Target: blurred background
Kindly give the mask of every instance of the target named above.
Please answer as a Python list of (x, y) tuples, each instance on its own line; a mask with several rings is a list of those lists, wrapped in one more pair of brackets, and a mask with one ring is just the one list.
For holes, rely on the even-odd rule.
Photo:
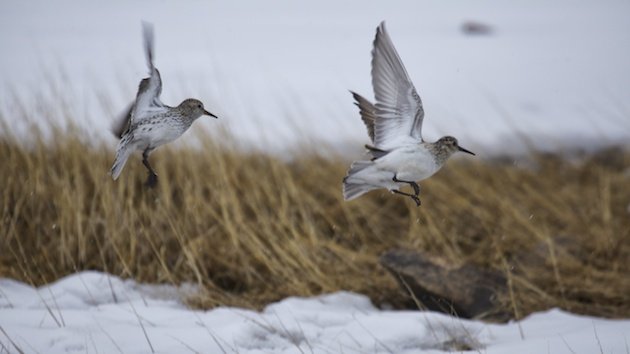
[[(82, 270), (97, 270), (142, 282), (198, 284), (202, 292), (187, 303), (205, 308), (224, 305), (258, 308), (285, 297), (348, 290), (368, 295), (376, 303), (403, 309), (420, 307), (381, 257), (394, 249), (422, 252), (449, 266), (468, 265), (499, 273), (511, 288), (501, 293), (501, 311), (516, 319), (551, 307), (608, 317), (630, 317), (630, 280), (627, 275), (630, 252), (630, 64), (630, 2), (626, 0), (488, 1), (248, 1), (12, 1), (0, 0), (0, 267), (0, 276), (41, 285)], [(425, 106), (424, 135), (431, 142), (445, 134), (456, 136), (463, 146), (477, 153), (477, 157), (460, 156), (422, 184), (422, 207), (380, 189), (348, 203), (342, 199), (341, 182), (351, 161), (360, 158), (367, 135), (348, 89), (372, 99), (370, 60), (375, 28), (383, 20)], [(147, 75), (141, 32), (141, 20), (155, 24), (155, 63), (163, 78), (162, 101), (173, 106), (189, 97), (198, 98), (221, 119), (199, 119), (184, 137), (150, 156), (161, 182), (153, 191), (143, 187), (146, 171), (135, 155), (115, 183), (108, 174), (117, 142), (109, 129), (135, 96), (139, 81)]]
[[(219, 124), (229, 130), (241, 145), (281, 152), (311, 139), (339, 146), (360, 146), (367, 138), (348, 90), (371, 97), (370, 56), (376, 25), (385, 19), (392, 39), (423, 100), (427, 116), (424, 133), (431, 142), (444, 134), (455, 135), (464, 145), (477, 152), (521, 152), (530, 146), (545, 150), (588, 149), (602, 145), (627, 142), (630, 134), (630, 65), (630, 2), (622, 0), (588, 1), (452, 1), (398, 1), (392, 4), (374, 1), (316, 1), (300, 3), (284, 0), (264, 2), (254, 1), (54, 1), (0, 1), (0, 109), (10, 114), (16, 95), (27, 109), (43, 117), (52, 115), (56, 105), (67, 116), (73, 116), (88, 134), (110, 139), (108, 129), (115, 116), (134, 98), (139, 80), (147, 74), (141, 38), (141, 20), (156, 24), (156, 65), (161, 71), (164, 84), (163, 101), (174, 106), (186, 97), (198, 97), (222, 119)], [(47, 101), (58, 102), (44, 112), (36, 111)], [(201, 126), (213, 130), (217, 122), (201, 122)]]

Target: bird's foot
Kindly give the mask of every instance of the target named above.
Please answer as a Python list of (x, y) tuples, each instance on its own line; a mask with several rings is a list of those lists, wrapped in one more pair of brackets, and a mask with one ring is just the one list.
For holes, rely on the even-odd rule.
[(145, 183), (145, 186), (150, 188), (154, 188), (157, 184), (158, 178), (157, 179), (157, 174), (153, 173), (149, 173), (148, 177)]
[(406, 183), (410, 185), (413, 189), (414, 190), (414, 194), (416, 197), (418, 196), (420, 192), (420, 188), (418, 184), (416, 182), (412, 181), (402, 180), (397, 178), (397, 175), (394, 175), (392, 179), (394, 182), (401, 183)]
[(419, 195), (415, 195), (399, 191), (400, 190), (391, 190), (392, 193), (398, 194), (409, 197), (410, 198), (415, 202), (418, 207), (421, 205), (421, 202), (418, 196)]
[(418, 196), (417, 195), (413, 195), (409, 197), (415, 202), (417, 207), (419, 207), (421, 204), (421, 202)]

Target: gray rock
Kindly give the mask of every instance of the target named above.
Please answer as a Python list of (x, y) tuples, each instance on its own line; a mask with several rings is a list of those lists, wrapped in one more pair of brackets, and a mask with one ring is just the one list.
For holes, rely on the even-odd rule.
[(475, 318), (496, 321), (507, 321), (512, 317), (510, 311), (499, 299), (505, 298), (508, 292), (506, 279), (502, 273), (489, 269), (483, 269), (472, 264), (450, 265), (444, 259), (421, 252), (401, 249), (388, 251), (380, 257), (380, 263), (391, 272), (406, 293), (408, 293), (423, 306), (430, 310), (448, 313), (463, 318)]

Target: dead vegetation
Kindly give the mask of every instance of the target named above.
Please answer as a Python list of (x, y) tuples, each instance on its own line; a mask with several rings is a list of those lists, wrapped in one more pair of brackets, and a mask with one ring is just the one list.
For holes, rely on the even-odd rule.
[(193, 282), (203, 286), (203, 294), (189, 302), (196, 306), (236, 305), (256, 308), (289, 295), (312, 295), (344, 289), (367, 294), (378, 304), (386, 302), (402, 308), (412, 302), (377, 261), (384, 251), (396, 247), (421, 250), (442, 256), (447, 262), (468, 262), (502, 271), (509, 279), (510, 295), (506, 300), (516, 317), (555, 306), (579, 313), (613, 317), (630, 316), (630, 279), (627, 275), (630, 256), (630, 155), (618, 149), (570, 162), (557, 156), (534, 154), (524, 164), (478, 159), (453, 161), (433, 178), (422, 183), (422, 206), (417, 209), (411, 201), (379, 190), (350, 203), (342, 201), (341, 182), (349, 162), (338, 157), (301, 153), (299, 160), (287, 161), (259, 153), (239, 151), (206, 142), (202, 149), (163, 148), (154, 153), (152, 162), (161, 180), (155, 190), (144, 189), (145, 169), (134, 156), (117, 182), (107, 176), (114, 148), (81, 141), (71, 129), (47, 142), (35, 135), (33, 144), (23, 144), (6, 135), (0, 139), (0, 277), (10, 277), (40, 285), (82, 269), (101, 270), (146, 282)]

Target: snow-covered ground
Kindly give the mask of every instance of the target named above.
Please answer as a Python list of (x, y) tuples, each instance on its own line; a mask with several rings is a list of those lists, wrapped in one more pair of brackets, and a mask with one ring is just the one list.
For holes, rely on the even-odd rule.
[(310, 298), (290, 298), (268, 306), (261, 312), (232, 308), (218, 308), (208, 311), (188, 310), (178, 300), (195, 292), (195, 287), (148, 286), (98, 272), (81, 272), (44, 287), (36, 288), (8, 279), (0, 279), (0, 353), (82, 353), (238, 353), (436, 353), (452, 350), (459, 352), (466, 346), (476, 353), (628, 353), (630, 344), (630, 320), (608, 320), (575, 315), (558, 310), (535, 314), (519, 322), (500, 325), (458, 319), (433, 312), (378, 310), (362, 295), (342, 292)]
[[(368, 139), (348, 90), (372, 96), (370, 81), (370, 53), (376, 25), (386, 19), (391, 36), (424, 102), (427, 115), (424, 132), (429, 141), (447, 133), (458, 137), (463, 145), (477, 152), (520, 150), (526, 141), (545, 149), (560, 149), (630, 141), (630, 20), (630, 2), (626, 0), (519, 0), (513, 1), (491, 0), (472, 1), (410, 0), (387, 2), (373, 0), (261, 1), (154, 1), (0, 0), (0, 110), (11, 110), (13, 93), (23, 98), (27, 109), (43, 116), (72, 117), (87, 130), (115, 141), (106, 130), (113, 118), (134, 96), (139, 80), (147, 73), (141, 43), (141, 19), (156, 24), (156, 63), (164, 79), (163, 101), (173, 105), (190, 96), (200, 98), (223, 119), (195, 123), (211, 131), (221, 125), (233, 132), (239, 142), (278, 151), (312, 139), (336, 144), (348, 142), (359, 147)], [(466, 21), (475, 21), (492, 27), (490, 35), (466, 35), (461, 29)], [(42, 105), (41, 99), (56, 90), (56, 99), (67, 103), (60, 115), (54, 113), (54, 105)]]

